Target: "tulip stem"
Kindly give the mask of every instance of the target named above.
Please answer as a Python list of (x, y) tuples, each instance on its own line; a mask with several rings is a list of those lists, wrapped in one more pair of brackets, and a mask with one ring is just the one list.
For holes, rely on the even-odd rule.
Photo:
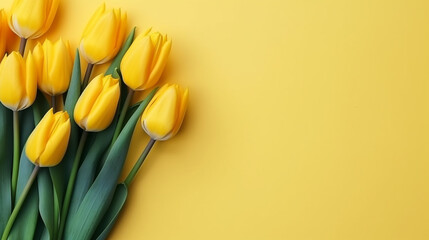
[(64, 200), (62, 211), (61, 213), (60, 226), (58, 238), (59, 240), (62, 239), (63, 231), (64, 233), (65, 221), (66, 221), (70, 203), (71, 198), (75, 182), (78, 169), (80, 164), (80, 160), (84, 147), (87, 138), (88, 132), (84, 131), (81, 136), (73, 164), (71, 174), (68, 183), (66, 193)]
[(13, 111), (13, 125), (14, 145), (13, 160), (12, 181), (11, 185), (12, 195), (12, 204), (14, 201), (16, 192), (18, 176), (19, 166), (20, 147), (19, 138), (19, 118), (18, 111)]
[(143, 152), (140, 156), (136, 163), (128, 175), (124, 182), (124, 184), (128, 187), (135, 177), (138, 171), (144, 162), (147, 156), (154, 145), (156, 141), (157, 140), (155, 140), (151, 138), (149, 142), (146, 146)]
[(33, 170), (26, 184), (20, 197), (9, 218), (6, 226), (2, 236), (1, 240), (5, 240), (7, 239), (15, 220), (26, 198), (37, 175), (40, 168), (37, 164)]
[(56, 111), (56, 97), (55, 96), (51, 96), (51, 105), (53, 109), (54, 114)]
[(82, 90), (85, 89), (88, 84), (89, 79), (91, 75), (94, 65), (95, 64), (88, 63), (86, 71), (84, 77), (83, 81)]
[(20, 43), (19, 50), (19, 54), (20, 52), (21, 56), (24, 56), (26, 44), (27, 43), (27, 39), (25, 38), (21, 38)]
[(113, 137), (111, 144), (111, 146), (113, 145), (120, 133), (122, 129), (123, 124), (126, 114), (127, 111), (131, 102), (134, 92), (131, 88), (128, 88), (128, 93), (121, 111), (118, 121)]

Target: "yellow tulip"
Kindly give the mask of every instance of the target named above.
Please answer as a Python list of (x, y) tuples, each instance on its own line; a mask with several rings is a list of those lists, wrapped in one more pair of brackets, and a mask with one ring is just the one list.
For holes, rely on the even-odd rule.
[(25, 149), (28, 159), (36, 165), (43, 167), (49, 167), (57, 165), (63, 158), (67, 148), (71, 129), (70, 119), (68, 113), (64, 111), (60, 111), (53, 113), (52, 107), (45, 115), (28, 138)]
[(121, 9), (113, 9), (109, 11), (106, 11), (104, 2), (91, 18), (84, 30), (79, 46), (81, 55), (85, 58), (88, 63), (93, 64), (101, 64), (106, 62), (113, 58), (118, 52), (121, 47), (125, 36), (127, 15), (125, 13), (121, 13)]
[(5, 106), (14, 111), (22, 110), (31, 106), (35, 99), (37, 91), (37, 72), (32, 53), (29, 53), (25, 60), (23, 58), (18, 52), (13, 52), (9, 55), (4, 57), (0, 64), (0, 100)]
[(91, 81), (85, 89), (75, 105), (74, 116), (75, 121), (84, 131), (93, 132), (101, 131), (107, 128), (111, 123), (115, 114), (120, 95), (120, 91), (119, 80), (114, 78), (110, 75), (104, 76), (100, 74)]
[(7, 36), (6, 38), (7, 32), (9, 29), (7, 25), (7, 17), (5, 12), (2, 8), (0, 11), (0, 56), (2, 59), (5, 53), (6, 49)]
[(128, 87), (136, 91), (139, 91), (147, 89), (155, 85), (158, 81), (164, 69), (171, 49), (172, 41), (165, 35), (163, 35), (158, 32), (150, 33), (150, 29), (147, 32), (138, 36), (134, 41), (124, 56), (121, 63), (120, 67), (123, 78)]
[(176, 135), (181, 126), (187, 108), (189, 91), (181, 89), (177, 84), (166, 84), (157, 92), (143, 113), (141, 119), (141, 124), (146, 133), (154, 140), (167, 140)]
[(52, 96), (59, 95), (67, 91), (70, 81), (73, 62), (69, 45), (61, 39), (54, 43), (46, 39), (42, 46), (39, 42), (33, 51), (33, 54), (38, 72), (38, 86), (43, 92)]
[(8, 20), (11, 30), (16, 33), (19, 37), (27, 39), (32, 39), (37, 38), (47, 32), (51, 25), (55, 17), (58, 6), (60, 0), (14, 0), (10, 13)]

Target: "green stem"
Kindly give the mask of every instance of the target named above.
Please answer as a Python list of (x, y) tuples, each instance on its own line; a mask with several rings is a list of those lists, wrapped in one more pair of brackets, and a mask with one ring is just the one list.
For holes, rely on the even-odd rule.
[(33, 170), (21, 195), (19, 199), (10, 216), (2, 236), (1, 240), (6, 240), (11, 230), (15, 220), (24, 202), (33, 183), (36, 178), (37, 175), (40, 168), (40, 167), (36, 165)]
[(84, 76), (82, 88), (82, 92), (85, 89), (88, 84), (89, 79), (91, 75), (94, 65), (95, 64), (88, 63), (86, 71)]
[(19, 54), (20, 52), (21, 56), (24, 56), (26, 44), (27, 43), (27, 39), (23, 38), (21, 38), (20, 43), (19, 50)]
[(127, 187), (128, 187), (135, 177), (138, 171), (142, 165), (148, 154), (156, 142), (157, 141), (151, 138), (149, 142), (145, 148), (143, 152), (134, 166), (128, 175), (124, 182)]
[(111, 147), (118, 137), (122, 129), (123, 124), (126, 114), (127, 111), (131, 102), (134, 92), (131, 88), (128, 88), (128, 93), (121, 111), (118, 121), (113, 137), (112, 141), (110, 145)]
[(19, 139), (20, 135), (19, 130), (19, 118), (18, 111), (13, 111), (13, 126), (14, 142), (13, 163), (11, 190), (12, 190), (12, 204), (14, 201), (16, 192), (18, 177), (19, 166), (20, 150), (20, 143)]
[(82, 134), (75, 157), (72, 168), (71, 174), (68, 183), (66, 193), (63, 204), (62, 212), (61, 213), (60, 226), (58, 235), (58, 239), (62, 239), (63, 231), (64, 233), (65, 221), (66, 221), (70, 203), (71, 198), (79, 166), (80, 162), (80, 159), (84, 148), (85, 142), (87, 138), (88, 132), (84, 131)]

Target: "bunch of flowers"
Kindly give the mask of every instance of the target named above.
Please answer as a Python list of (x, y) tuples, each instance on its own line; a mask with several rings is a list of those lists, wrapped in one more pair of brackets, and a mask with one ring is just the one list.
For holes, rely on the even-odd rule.
[[(165, 35), (150, 29), (134, 38), (135, 28), (126, 36), (127, 15), (119, 9), (106, 9), (105, 4), (101, 5), (92, 16), (83, 32), (78, 48), (73, 55), (68, 42), (63, 40), (36, 42), (33, 49), (26, 49), (28, 40), (35, 41), (47, 32), (55, 18), (59, 0), (15, 0), (9, 12), (0, 9), (0, 56), (3, 56), (0, 65), (0, 169), (0, 226), (1, 240), (12, 239), (105, 239), (112, 228), (127, 198), (128, 188), (155, 142), (167, 140), (176, 135), (182, 123), (187, 108), (188, 90), (173, 84), (156, 87), (167, 62), (172, 43), (171, 39)], [(135, 126), (138, 122), (151, 139), (124, 182), (118, 183)], [(105, 73), (91, 78), (93, 67), (111, 61), (111, 65)], [(134, 92), (151, 90), (143, 101), (130, 105)], [(21, 38), (18, 51), (5, 52), (15, 41), (14, 34)], [(88, 63), (83, 79), (81, 73), (80, 57)]]

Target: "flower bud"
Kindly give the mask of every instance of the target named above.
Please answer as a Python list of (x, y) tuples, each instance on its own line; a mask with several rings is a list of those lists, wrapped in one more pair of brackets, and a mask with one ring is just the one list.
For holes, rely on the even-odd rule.
[(22, 110), (31, 106), (35, 99), (37, 91), (37, 73), (32, 53), (29, 53), (25, 60), (23, 58), (18, 52), (13, 52), (9, 55), (4, 57), (0, 64), (0, 100), (3, 105), (14, 111)]
[(42, 167), (49, 167), (54, 166), (60, 163), (66, 151), (68, 144), (70, 135), (71, 127), (69, 116), (67, 112), (63, 111), (59, 111), (54, 114), (52, 107), (45, 115), (33, 131), (29, 137), (26, 144), (25, 151), (28, 158), (31, 162)]
[(121, 13), (121, 9), (113, 9), (109, 11), (106, 11), (104, 2), (91, 18), (83, 32), (79, 47), (81, 55), (85, 58), (88, 63), (95, 64), (101, 64), (106, 62), (113, 58), (119, 52), (125, 36), (127, 15), (125, 13)]
[(11, 30), (21, 38), (30, 39), (38, 38), (39, 37), (48, 31), (55, 17), (56, 12), (59, 4), (59, 0), (14, 0), (10, 13), (8, 20)]
[(168, 39), (166, 35), (163, 35), (158, 32), (150, 33), (150, 29), (144, 34), (140, 35), (135, 39), (123, 58), (120, 67), (123, 78), (128, 87), (136, 91), (139, 91), (147, 89), (155, 85), (158, 81), (165, 67), (171, 48), (172, 43), (171, 39)]
[(167, 140), (176, 135), (181, 126), (187, 108), (189, 91), (181, 89), (177, 84), (166, 84), (157, 92), (143, 113), (141, 120), (142, 129), (154, 140)]
[(38, 86), (43, 92), (52, 96), (60, 95), (67, 91), (70, 81), (73, 63), (69, 45), (61, 39), (54, 43), (46, 39), (42, 46), (39, 42), (33, 51), (33, 54), (38, 72)]
[(110, 75), (104, 76), (100, 74), (91, 81), (80, 96), (76, 104), (74, 112), (74, 120), (83, 130), (90, 132), (97, 132), (106, 129), (111, 123), (115, 114), (120, 95), (120, 91), (119, 80), (114, 78)]

